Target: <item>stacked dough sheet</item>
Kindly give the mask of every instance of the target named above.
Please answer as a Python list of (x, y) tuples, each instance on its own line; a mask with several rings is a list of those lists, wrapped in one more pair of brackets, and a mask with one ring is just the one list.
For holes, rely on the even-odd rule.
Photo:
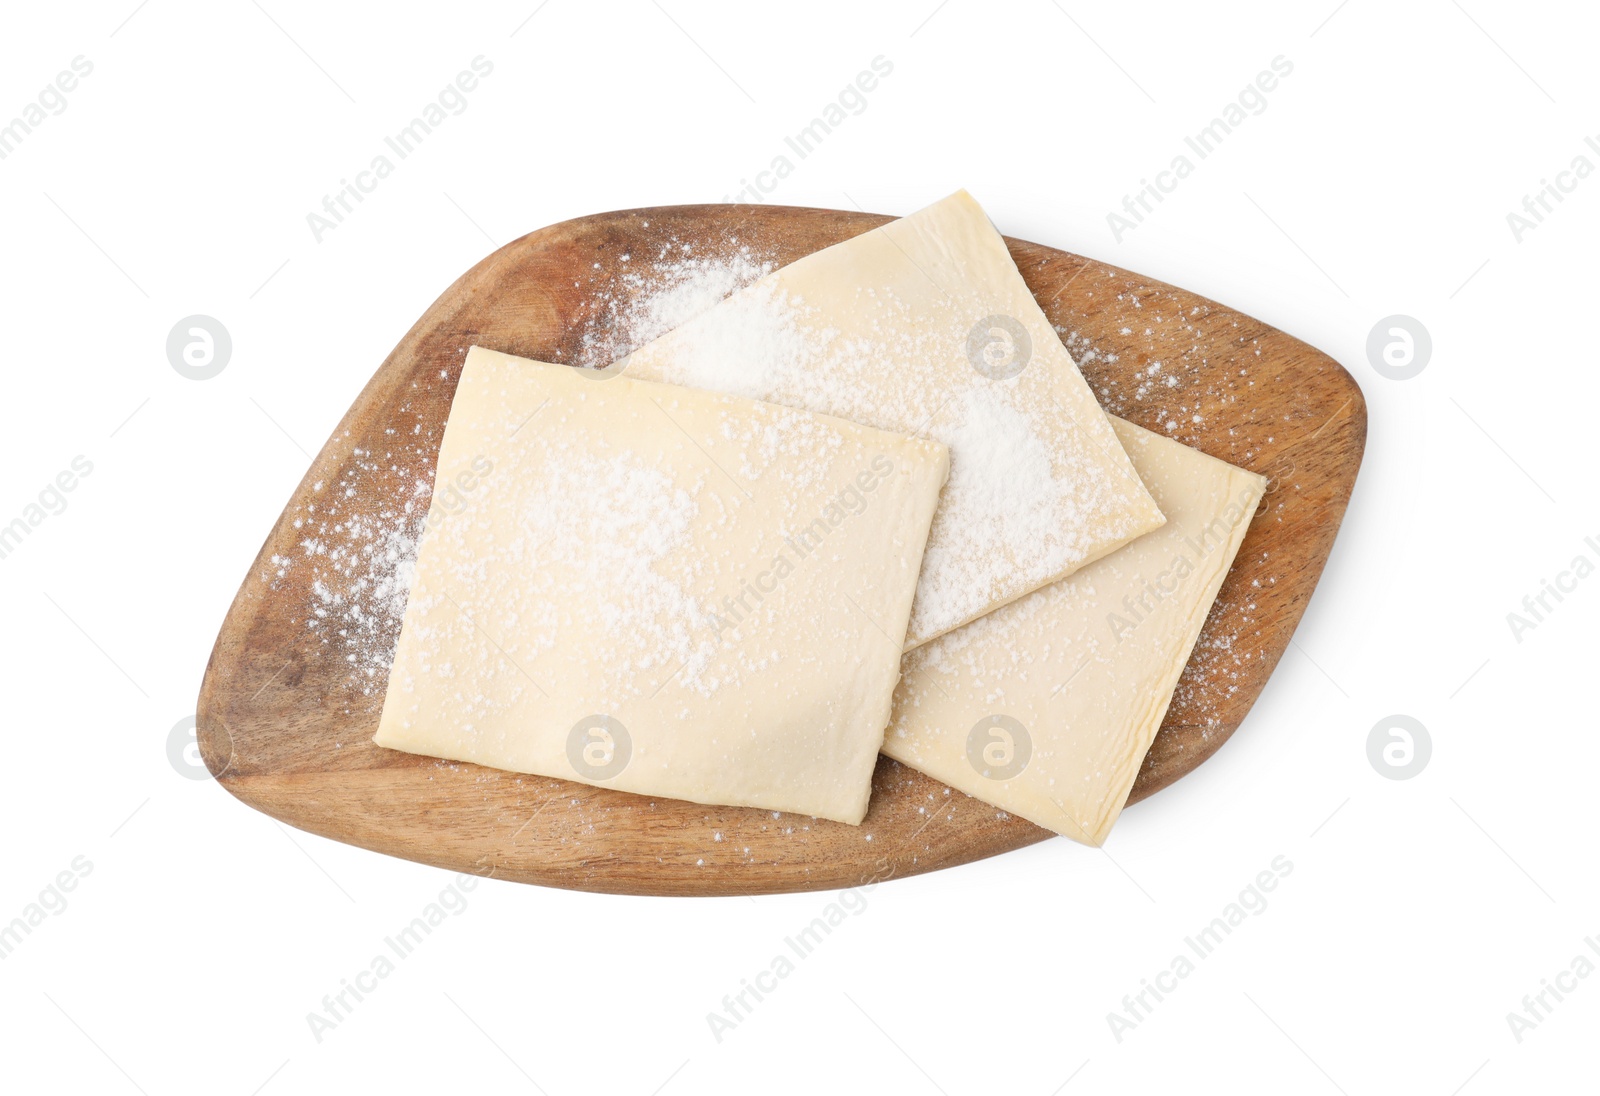
[(1105, 415), (1021, 278), (1001, 238), (971, 197), (964, 193), (777, 270), (602, 372), (539, 363), (475, 347), (468, 353), (441, 447), (434, 493), (375, 742), (385, 747), (668, 798), (796, 812), (857, 825), (865, 815), (879, 750), (950, 785), (1071, 838), (1098, 846), (1114, 824), (1264, 488), (1262, 478)]

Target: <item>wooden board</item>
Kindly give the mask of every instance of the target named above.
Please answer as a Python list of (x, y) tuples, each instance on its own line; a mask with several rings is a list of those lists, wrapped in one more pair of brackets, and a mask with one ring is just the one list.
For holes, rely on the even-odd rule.
[[(372, 744), (405, 591), (391, 565), (404, 546), (385, 531), (416, 532), (466, 347), (475, 344), (553, 363), (584, 360), (626, 308), (667, 276), (649, 260), (666, 253), (707, 257), (739, 250), (779, 265), (882, 224), (890, 217), (818, 209), (717, 205), (624, 210), (543, 228), (501, 248), (461, 277), (415, 324), (373, 377), (316, 459), (263, 546), (222, 626), (202, 685), (197, 714), (200, 753), (224, 787), (244, 802), (296, 827), (378, 851), (456, 870), (567, 888), (655, 895), (743, 894), (844, 887), (963, 864), (1054, 836), (885, 758), (879, 759), (869, 815), (860, 828), (752, 809), (705, 807), (382, 750)], [(1009, 240), (1020, 270), (1108, 410), (1271, 479), (1271, 487), (1218, 599), (1133, 791), (1134, 802), (1172, 783), (1211, 756), (1241, 723), (1289, 642), (1328, 556), (1358, 470), (1366, 433), (1365, 403), (1353, 379), (1331, 358), (1256, 320), (1172, 286), (1039, 244)]]

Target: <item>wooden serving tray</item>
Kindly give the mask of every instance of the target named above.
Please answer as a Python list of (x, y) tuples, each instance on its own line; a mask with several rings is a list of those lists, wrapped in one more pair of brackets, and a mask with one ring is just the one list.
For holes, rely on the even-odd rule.
[[(451, 286), (401, 340), (323, 447), (263, 546), (224, 621), (201, 688), (197, 716), (200, 751), (212, 773), (237, 798), (295, 827), (389, 854), (460, 871), (567, 888), (652, 895), (727, 895), (847, 887), (966, 863), (1054, 836), (886, 758), (879, 758), (869, 814), (860, 828), (755, 809), (707, 807), (384, 750), (372, 744), (406, 587), (388, 568), (389, 530), (414, 533), (432, 483), (438, 448), (466, 349), (474, 344), (553, 363), (587, 360), (621, 309), (653, 288), (652, 256), (737, 251), (780, 265), (883, 224), (890, 217), (819, 209), (709, 204), (624, 211), (581, 218), (533, 232), (488, 256)], [(1108, 411), (1272, 479), (1271, 486), (1213, 609), (1132, 793), (1135, 802), (1167, 786), (1209, 758), (1239, 726), (1288, 644), (1328, 557), (1357, 474), (1366, 434), (1365, 402), (1353, 379), (1334, 360), (1270, 326), (1183, 290), (1039, 244), (1007, 240), (1021, 272)], [(385, 611), (355, 613), (363, 598)]]

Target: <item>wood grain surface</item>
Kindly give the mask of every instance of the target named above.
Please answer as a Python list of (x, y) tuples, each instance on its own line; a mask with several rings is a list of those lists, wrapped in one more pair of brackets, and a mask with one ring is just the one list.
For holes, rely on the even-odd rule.
[[(387, 665), (366, 665), (393, 640), (405, 591), (388, 591), (384, 617), (350, 623), (310, 567), (282, 563), (305, 558), (307, 514), (339, 531), (367, 530), (366, 548), (351, 546), (352, 568), (373, 568), (370, 529), (417, 529), (402, 503), (429, 483), (466, 348), (474, 344), (549, 362), (591, 361), (629, 307), (672, 276), (648, 260), (664, 254), (711, 256), (736, 252), (779, 265), (882, 224), (890, 217), (817, 209), (710, 204), (625, 211), (580, 218), (534, 232), (493, 252), (453, 284), (400, 341), (326, 443), (269, 535), (223, 623), (204, 677), (196, 716), (201, 754), (224, 788), (249, 805), (303, 830), (439, 867), (546, 885), (638, 895), (724, 895), (846, 887), (963, 864), (1055, 836), (880, 756), (869, 814), (861, 828), (753, 809), (705, 807), (383, 750), (370, 743), (380, 714)], [(1270, 326), (1183, 290), (1039, 244), (1007, 240), (1021, 272), (1107, 410), (1271, 479), (1271, 486), (1220, 594), (1133, 790), (1133, 802), (1169, 785), (1210, 757), (1239, 726), (1283, 654), (1327, 559), (1356, 477), (1366, 435), (1365, 401), (1352, 378), (1334, 360)]]

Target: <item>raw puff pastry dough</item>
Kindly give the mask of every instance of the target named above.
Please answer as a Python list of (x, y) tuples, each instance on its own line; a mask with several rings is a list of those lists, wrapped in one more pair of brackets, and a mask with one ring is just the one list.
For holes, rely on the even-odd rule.
[(623, 359), (626, 375), (738, 394), (941, 441), (950, 449), (951, 476), (933, 523), (907, 637), (909, 649), (1062, 577), (1162, 524), (1162, 516), (1124, 455), (1106, 417), (1020, 275), (1003, 240), (975, 201), (963, 191), (923, 210), (787, 265)]
[(1159, 729), (1184, 666), (1263, 494), (1265, 479), (1120, 420), (1112, 420), (1124, 447), (1168, 518), (1167, 525), (1073, 575), (908, 654), (884, 753), (966, 793), (1077, 841), (1102, 845), (1126, 801), (1145, 754)]
[(927, 533), (949, 462), (943, 446), (789, 408), (620, 377), (603, 379), (474, 347), (467, 357), (441, 447), (435, 492), (375, 742), (380, 746), (657, 796), (810, 814), (853, 824), (862, 819), (898, 673), (903, 639)]

